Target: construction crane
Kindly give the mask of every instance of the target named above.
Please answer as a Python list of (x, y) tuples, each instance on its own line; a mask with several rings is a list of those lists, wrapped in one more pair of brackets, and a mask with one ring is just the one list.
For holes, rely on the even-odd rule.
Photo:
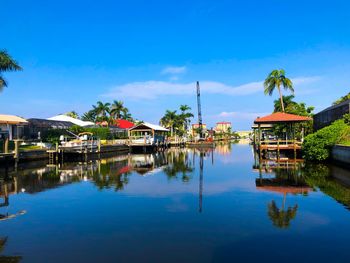
[(196, 84), (197, 92), (197, 99), (198, 115), (199, 135), (199, 139), (202, 139), (203, 137), (203, 130), (202, 117), (201, 108), (200, 91), (200, 87), (199, 82), (198, 80)]

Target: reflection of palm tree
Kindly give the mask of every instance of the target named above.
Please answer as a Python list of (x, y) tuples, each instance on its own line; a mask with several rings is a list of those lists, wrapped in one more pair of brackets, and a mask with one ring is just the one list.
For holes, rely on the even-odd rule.
[(283, 201), (282, 207), (283, 208), (279, 209), (276, 204), (275, 201), (270, 201), (272, 202), (268, 204), (268, 215), (271, 220), (272, 221), (274, 226), (281, 228), (288, 228), (290, 224), (290, 221), (295, 218), (297, 211), (298, 206), (297, 204), (293, 207), (288, 207), (288, 209), (284, 211), (285, 201), (286, 196), (285, 194)]
[(169, 163), (163, 170), (169, 179), (176, 178), (177, 178), (178, 173), (182, 175), (182, 180), (183, 182), (187, 182), (192, 178), (187, 174), (192, 173), (193, 169), (189, 160), (187, 153), (183, 152), (169, 152), (168, 155), (168, 161)]
[[(20, 256), (0, 256), (0, 262), (9, 263), (14, 263), (21, 262), (19, 261), (23, 258)], [(7, 237), (3, 238), (0, 238), (0, 252), (1, 254), (7, 241)]]

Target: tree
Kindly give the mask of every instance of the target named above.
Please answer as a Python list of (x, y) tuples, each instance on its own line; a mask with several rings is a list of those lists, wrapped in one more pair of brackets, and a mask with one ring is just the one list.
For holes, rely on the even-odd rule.
[(174, 130), (175, 127), (178, 121), (178, 116), (176, 112), (177, 111), (173, 111), (167, 110), (164, 116), (161, 118), (160, 123), (162, 125), (168, 128), (170, 128), (171, 132), (171, 136), (173, 136)]
[(87, 121), (96, 122), (96, 118), (97, 116), (95, 111), (94, 110), (90, 110), (90, 111), (84, 113), (81, 118), (83, 121)]
[(16, 71), (22, 70), (22, 68), (18, 65), (16, 61), (12, 59), (12, 58), (5, 50), (1, 50), (0, 53), (0, 93), (3, 89), (3, 88), (8, 86), (8, 84), (2, 74), (3, 72)]
[(126, 120), (133, 121), (132, 115), (131, 114), (128, 109), (129, 108), (124, 108), (122, 112), (122, 119)]
[(341, 103), (345, 101), (350, 99), (350, 91), (348, 94), (342, 97), (334, 102), (333, 101), (333, 105), (336, 105)]
[(194, 116), (191, 112), (187, 112), (191, 110), (191, 109), (192, 108), (187, 105), (181, 105), (180, 107), (181, 115), (180, 113), (180, 118), (183, 123), (183, 129), (186, 130), (187, 130), (188, 126), (190, 123), (190, 119), (194, 117)]
[(281, 87), (282, 85), (285, 90), (290, 90), (294, 94), (294, 90), (293, 85), (291, 80), (285, 76), (285, 71), (282, 69), (278, 70), (273, 70), (264, 81), (264, 92), (266, 96), (267, 94), (271, 96), (276, 88), (278, 88), (277, 89), (279, 93), (282, 112), (285, 112), (285, 110), (282, 95)]
[(64, 114), (65, 115), (76, 119), (80, 118), (79, 117), (78, 113), (74, 111), (71, 111)]
[(96, 114), (96, 115), (100, 121), (106, 121), (108, 119), (107, 116), (109, 114), (110, 108), (110, 103), (104, 103), (100, 101), (98, 101), (96, 106), (93, 106), (93, 109)]
[(124, 101), (117, 101), (115, 99), (111, 105), (110, 110), (110, 114), (113, 118), (120, 119), (122, 116), (122, 114), (125, 109), (123, 102)]

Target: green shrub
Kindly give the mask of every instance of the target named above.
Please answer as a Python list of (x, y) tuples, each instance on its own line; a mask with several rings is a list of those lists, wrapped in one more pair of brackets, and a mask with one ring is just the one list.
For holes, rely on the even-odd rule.
[(314, 133), (307, 136), (303, 144), (303, 157), (308, 160), (315, 161), (323, 161), (328, 159), (330, 155), (331, 149), (333, 146), (339, 142), (344, 133), (348, 129), (348, 125), (344, 123), (344, 120), (338, 120), (331, 124), (331, 125), (324, 128)]
[(79, 133), (86, 132), (90, 132), (96, 137), (102, 140), (114, 139), (113, 138), (113, 136), (110, 131), (109, 128), (105, 127), (96, 127), (86, 128), (75, 125), (68, 129), (75, 134), (78, 135)]

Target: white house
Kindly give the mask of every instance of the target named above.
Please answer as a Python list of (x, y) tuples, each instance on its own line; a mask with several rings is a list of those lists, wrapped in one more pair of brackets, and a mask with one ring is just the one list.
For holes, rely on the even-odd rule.
[(18, 139), (22, 137), (24, 129), (23, 124), (24, 126), (27, 122), (26, 120), (20, 117), (12, 115), (8, 115), (0, 114), (0, 133), (4, 133), (8, 134), (8, 136), (9, 140)]

